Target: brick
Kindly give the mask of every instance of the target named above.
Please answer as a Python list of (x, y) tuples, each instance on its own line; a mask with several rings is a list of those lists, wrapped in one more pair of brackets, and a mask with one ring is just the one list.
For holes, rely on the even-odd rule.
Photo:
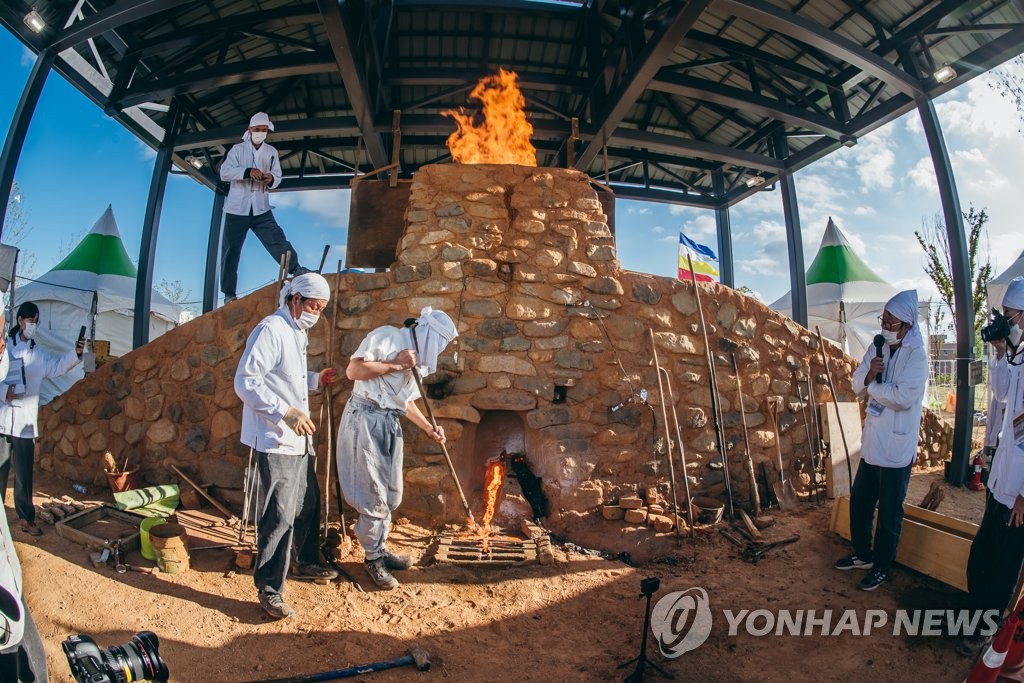
[(622, 496), (619, 501), (619, 507), (625, 509), (634, 509), (643, 507), (643, 500), (637, 496)]
[(643, 508), (626, 509), (624, 517), (627, 523), (640, 524), (646, 523), (647, 515), (647, 510)]
[(602, 509), (602, 515), (604, 519), (613, 521), (623, 519), (625, 515), (625, 510), (618, 506), (604, 506)]

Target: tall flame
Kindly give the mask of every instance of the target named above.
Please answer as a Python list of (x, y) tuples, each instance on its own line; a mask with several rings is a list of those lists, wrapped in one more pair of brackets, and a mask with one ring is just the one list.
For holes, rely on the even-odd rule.
[(475, 115), (465, 113), (464, 109), (443, 111), (442, 115), (451, 116), (459, 128), (449, 136), (446, 143), (455, 162), (470, 164), (513, 164), (536, 167), (536, 151), (530, 140), (533, 130), (525, 115), (525, 100), (517, 85), (517, 73), (500, 69), (498, 73), (481, 79), (472, 91), (469, 97), (481, 101), (483, 118), (478, 126), (475, 122)]
[(492, 459), (487, 462), (485, 476), (485, 510), (479, 532), (479, 536), (483, 539), (482, 549), (485, 554), (489, 549), (489, 537), (495, 531), (490, 528), (490, 523), (494, 515), (498, 497), (503, 484), (505, 473), (505, 466), (503, 461), (499, 459)]

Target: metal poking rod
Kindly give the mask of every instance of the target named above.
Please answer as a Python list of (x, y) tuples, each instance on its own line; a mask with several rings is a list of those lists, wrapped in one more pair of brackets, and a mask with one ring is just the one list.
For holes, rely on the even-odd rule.
[[(666, 395), (662, 380), (662, 372), (666, 372), (666, 382), (668, 381), (667, 372), (660, 365), (653, 330), (649, 328), (649, 335), (651, 342), (652, 354), (658, 380), (659, 395), (665, 433), (666, 457), (669, 465), (670, 487), (672, 498), (674, 513), (678, 515), (679, 511), (674, 469), (672, 461), (672, 442), (669, 430), (666, 405)], [(681, 543), (678, 521), (674, 526), (677, 546)], [(689, 495), (686, 502), (689, 508)], [(681, 440), (679, 444), (681, 450), (682, 446)], [(683, 475), (687, 474), (684, 469)], [(692, 518), (691, 525), (692, 530)]]

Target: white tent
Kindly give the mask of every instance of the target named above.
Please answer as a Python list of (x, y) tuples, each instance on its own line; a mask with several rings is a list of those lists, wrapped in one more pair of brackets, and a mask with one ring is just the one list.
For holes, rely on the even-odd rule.
[[(36, 342), (54, 353), (64, 353), (75, 345), (81, 326), (86, 326), (88, 337), (93, 325), (92, 311), (95, 311), (95, 339), (109, 341), (111, 355), (120, 356), (132, 350), (136, 278), (137, 272), (124, 247), (110, 205), (89, 232), (68, 256), (47, 273), (15, 290), (15, 307), (26, 301), (34, 302), (40, 308), (40, 321)], [(149, 324), (151, 340), (175, 326), (180, 308), (154, 290)], [(80, 365), (58, 380), (44, 382), (41, 393), (42, 401), (47, 402), (64, 391), (84, 374)]]
[(1022, 252), (1014, 263), (1009, 266), (1005, 271), (990, 280), (987, 285), (987, 299), (989, 311), (992, 307), (1001, 308), (1003, 296), (1004, 296), (1010, 281), (1017, 276), (1024, 276), (1024, 252)]
[[(833, 341), (849, 355), (860, 359), (879, 330), (878, 317), (882, 312), (887, 301), (898, 292), (895, 288), (881, 279), (854, 251), (847, 239), (830, 217), (818, 251), (806, 273), (808, 326), (812, 331), (817, 325), (821, 330), (822, 336)], [(791, 293), (787, 293), (772, 304), (770, 308), (792, 317)], [(927, 303), (922, 306), (927, 311)]]

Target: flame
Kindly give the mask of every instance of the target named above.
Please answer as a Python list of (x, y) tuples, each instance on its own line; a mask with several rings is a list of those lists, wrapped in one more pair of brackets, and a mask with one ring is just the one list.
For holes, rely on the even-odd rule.
[(530, 140), (533, 130), (532, 124), (527, 121), (524, 110), (525, 100), (517, 85), (517, 73), (500, 69), (497, 74), (482, 78), (471, 92), (470, 98), (479, 100), (482, 104), (483, 119), (479, 125), (475, 124), (475, 115), (465, 113), (465, 109), (443, 111), (442, 115), (451, 116), (459, 128), (449, 136), (446, 143), (455, 162), (470, 164), (515, 164), (536, 167), (536, 151)]
[(487, 462), (485, 477), (485, 510), (478, 533), (483, 540), (483, 551), (487, 553), (489, 536), (495, 531), (491, 529), (490, 523), (493, 518), (499, 493), (502, 487), (505, 475), (505, 463), (498, 458)]

